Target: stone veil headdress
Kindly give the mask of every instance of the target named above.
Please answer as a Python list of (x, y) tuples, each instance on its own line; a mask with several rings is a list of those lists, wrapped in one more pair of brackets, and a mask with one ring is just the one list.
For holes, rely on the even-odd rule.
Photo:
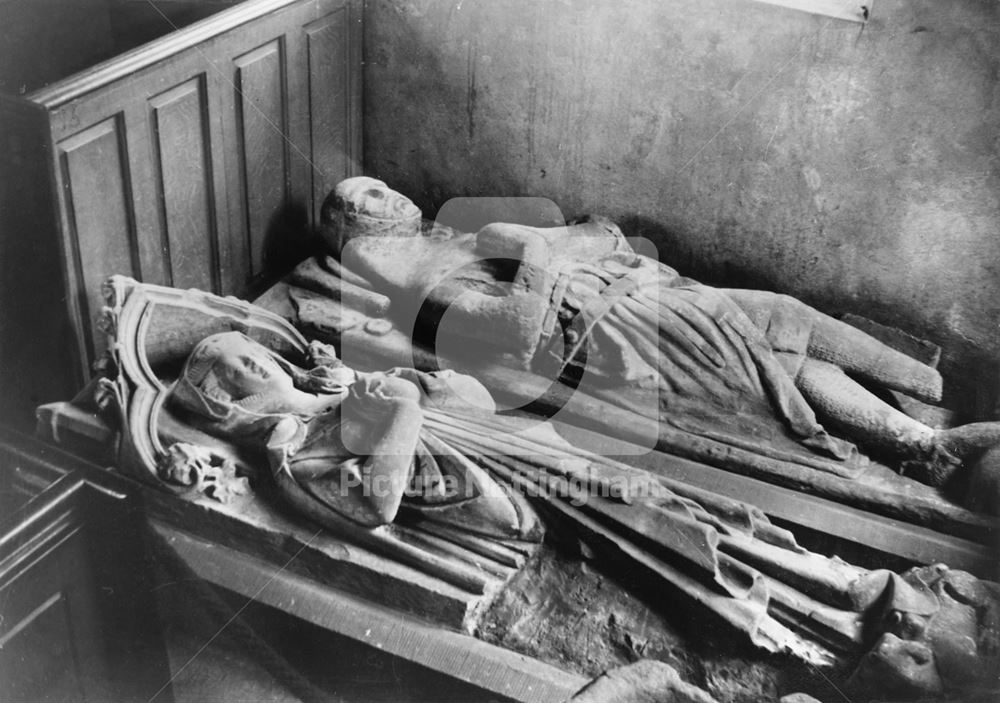
[[(234, 335), (253, 341), (239, 332), (224, 332), (207, 337), (193, 348), (171, 392), (172, 401), (184, 409), (210, 421), (215, 432), (227, 434), (250, 434), (265, 425), (289, 414), (288, 412), (262, 412), (257, 408), (264, 395), (259, 393), (235, 398), (222, 387), (215, 372), (216, 350), (223, 337)], [(321, 354), (311, 347), (313, 359), (321, 355), (324, 362), (308, 370), (300, 368), (272, 350), (263, 347), (264, 351), (291, 377), (296, 388), (308, 393), (345, 394), (356, 376), (352, 370), (345, 366), (333, 355), (328, 347), (323, 349)]]

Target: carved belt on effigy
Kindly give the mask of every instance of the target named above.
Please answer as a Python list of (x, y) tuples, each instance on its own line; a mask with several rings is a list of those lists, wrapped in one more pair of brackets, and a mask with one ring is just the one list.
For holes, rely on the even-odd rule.
[[(556, 377), (574, 385), (579, 382), (587, 359), (587, 343), (595, 327), (605, 315), (609, 313), (620, 300), (634, 293), (654, 272), (637, 265), (640, 260), (636, 257), (636, 264), (627, 264), (616, 258), (603, 260), (600, 266), (584, 265), (560, 272), (551, 293), (549, 309), (542, 325), (543, 335), (536, 357), (537, 363), (546, 370), (559, 370)], [(612, 280), (567, 319), (565, 297), (574, 277), (580, 273), (590, 273), (596, 277)], [(623, 269), (617, 272), (608, 269), (611, 263), (615, 264), (614, 268)], [(565, 345), (560, 349), (558, 343), (560, 336)]]

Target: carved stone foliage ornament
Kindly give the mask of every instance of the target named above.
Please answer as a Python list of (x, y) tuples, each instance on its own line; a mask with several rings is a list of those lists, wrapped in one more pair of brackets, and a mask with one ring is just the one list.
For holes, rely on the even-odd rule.
[(234, 460), (214, 452), (208, 447), (181, 442), (175, 442), (168, 448), (166, 453), (160, 457), (157, 474), (161, 480), (172, 485), (189, 486), (192, 490), (224, 503), (228, 503), (234, 495), (246, 495), (249, 490), (248, 477), (238, 475)]

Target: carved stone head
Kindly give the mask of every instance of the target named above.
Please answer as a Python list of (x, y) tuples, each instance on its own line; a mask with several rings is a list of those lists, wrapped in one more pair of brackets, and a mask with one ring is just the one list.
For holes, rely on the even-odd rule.
[(270, 414), (285, 412), (294, 401), (297, 390), (288, 363), (260, 344), (239, 332), (227, 332), (209, 336), (196, 345), (186, 361), (180, 376), (172, 392), (172, 399), (187, 410), (231, 431), (249, 430), (255, 421)]
[(311, 345), (309, 352), (314, 367), (304, 370), (240, 332), (225, 332), (206, 337), (193, 348), (171, 393), (173, 403), (211, 423), (215, 432), (226, 434), (244, 434), (255, 431), (278, 416), (290, 414), (310, 415), (338, 404), (337, 398), (347, 394), (349, 386), (357, 380), (356, 372), (339, 361), (328, 345)]
[(185, 378), (194, 383), (198, 383), (205, 393), (220, 399), (241, 403), (253, 398), (264, 399), (289, 392), (293, 387), (293, 380), (276, 361), (266, 348), (238, 332), (214, 334), (202, 341), (189, 356), (185, 370)]
[(363, 176), (342, 180), (327, 197), (321, 209), (321, 233), (333, 251), (339, 253), (343, 246), (352, 239), (363, 236), (413, 236), (419, 232), (421, 217), (420, 209), (405, 196), (387, 186), (383, 181)]

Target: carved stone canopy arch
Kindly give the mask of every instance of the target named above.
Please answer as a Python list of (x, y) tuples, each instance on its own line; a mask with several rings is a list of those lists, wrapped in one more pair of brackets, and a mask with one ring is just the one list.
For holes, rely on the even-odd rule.
[[(126, 277), (114, 276), (103, 287), (106, 303), (100, 324), (109, 337), (109, 353), (97, 391), (99, 404), (116, 416), (118, 470), (138, 480), (235, 516), (274, 512), (284, 519), (289, 507), (273, 497), (267, 458), (261, 451), (231, 442), (195, 427), (169, 401), (172, 386), (192, 349), (205, 338), (223, 332), (237, 331), (300, 368), (310, 365), (309, 342), (284, 319), (241, 300), (193, 290), (181, 290), (141, 283)], [(537, 540), (497, 540), (421, 521), (367, 527), (332, 514), (322, 516), (322, 529), (307, 540), (310, 527), (303, 528), (305, 537), (292, 539), (301, 549), (331, 538), (343, 544), (335, 551), (349, 560), (365, 551), (376, 554), (427, 581), (422, 587), (443, 592), (449, 602), (464, 602), (466, 610), (460, 622), (470, 629), (476, 616), (536, 549)], [(293, 518), (296, 525), (304, 524), (301, 513)]]

